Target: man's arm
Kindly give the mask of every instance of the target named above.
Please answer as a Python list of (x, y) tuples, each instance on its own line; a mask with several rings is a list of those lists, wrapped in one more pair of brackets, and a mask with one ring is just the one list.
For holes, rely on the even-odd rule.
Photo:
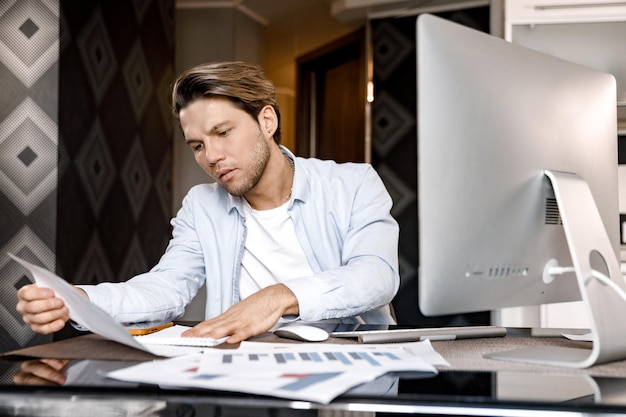
[(171, 223), (173, 227), (172, 237), (165, 252), (157, 264), (148, 272), (137, 275), (127, 281), (118, 283), (106, 282), (84, 288), (91, 301), (111, 315), (118, 322), (171, 321), (183, 315), (187, 304), (191, 301), (203, 284), (205, 267), (202, 248), (198, 238), (197, 225), (195, 221), (194, 211), (197, 189), (192, 189), (184, 199), (183, 205)]

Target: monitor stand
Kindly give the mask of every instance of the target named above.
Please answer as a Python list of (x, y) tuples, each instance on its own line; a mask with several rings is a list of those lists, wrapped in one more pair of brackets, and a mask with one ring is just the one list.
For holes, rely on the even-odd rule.
[(550, 179), (555, 193), (582, 299), (589, 318), (593, 344), (591, 349), (560, 347), (537, 347), (487, 354), (485, 358), (579, 368), (586, 368), (597, 364), (626, 359), (626, 302), (610, 287), (592, 276), (591, 258), (598, 255), (603, 259), (609, 277), (621, 290), (626, 291), (624, 280), (618, 260), (605, 229), (599, 212), (587, 183), (581, 178), (574, 174), (555, 171), (545, 171), (545, 175)]

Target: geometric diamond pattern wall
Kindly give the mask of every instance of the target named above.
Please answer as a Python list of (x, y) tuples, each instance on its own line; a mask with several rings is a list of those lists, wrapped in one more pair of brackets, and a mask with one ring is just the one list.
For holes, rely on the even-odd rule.
[[(419, 266), (418, 251), (417, 152), (417, 129), (415, 24), (416, 16), (374, 20), (370, 22), (372, 31), (374, 80), (376, 94), (372, 109), (372, 163), (377, 170), (390, 193), (394, 202), (392, 213), (400, 226), (399, 255), (401, 282), (399, 291), (393, 302), (399, 324), (419, 325), (424, 327), (489, 323), (489, 313), (429, 317), (423, 316), (417, 307), (418, 294), (417, 273)], [(472, 9), (437, 14), (441, 17), (461, 23), (473, 22), (484, 31), (489, 31), (489, 7), (481, 7)]]
[(147, 270), (159, 260), (170, 237), (172, 120), (169, 109), (169, 90), (174, 74), (174, 0), (142, 1), (113, 0), (65, 1), (61, 0), (62, 39), (60, 62), (60, 77), (59, 142), (64, 151), (64, 171), (59, 175), (58, 194), (58, 235), (56, 252), (58, 272), (72, 283), (95, 283), (103, 281), (122, 281)]
[(49, 340), (49, 336), (36, 336), (15, 311), (17, 289), (29, 281), (26, 271), (9, 258), (7, 253), (13, 253), (54, 271), (55, 265), (57, 176), (58, 170), (58, 100), (59, 22), (59, 2), (35, 0), (1, 0), (0, 5), (0, 102), (0, 324), (0, 352)]
[(170, 236), (171, 179), (173, 122), (169, 109), (169, 91), (174, 75), (174, 0), (0, 0), (0, 172), (0, 351), (49, 340), (33, 334), (15, 313), (16, 290), (30, 280), (26, 272), (7, 257), (7, 252), (14, 253), (58, 273), (72, 283), (93, 283), (101, 281), (121, 281), (146, 270), (159, 260)]

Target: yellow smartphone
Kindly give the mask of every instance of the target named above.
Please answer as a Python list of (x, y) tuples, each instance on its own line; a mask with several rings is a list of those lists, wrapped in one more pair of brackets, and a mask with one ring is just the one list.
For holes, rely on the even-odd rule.
[(129, 333), (134, 336), (144, 335), (156, 332), (169, 327), (171, 327), (175, 324), (173, 322), (165, 323), (154, 324), (154, 322), (147, 322), (145, 323), (135, 323), (129, 324), (127, 328)]

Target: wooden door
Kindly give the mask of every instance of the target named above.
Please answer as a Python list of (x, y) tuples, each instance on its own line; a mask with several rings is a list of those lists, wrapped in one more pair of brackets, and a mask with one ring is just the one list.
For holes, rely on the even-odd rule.
[(366, 158), (366, 76), (365, 29), (361, 29), (297, 59), (297, 72), (296, 153), (300, 156), (309, 156), (324, 159), (332, 159), (338, 162), (363, 162)]

